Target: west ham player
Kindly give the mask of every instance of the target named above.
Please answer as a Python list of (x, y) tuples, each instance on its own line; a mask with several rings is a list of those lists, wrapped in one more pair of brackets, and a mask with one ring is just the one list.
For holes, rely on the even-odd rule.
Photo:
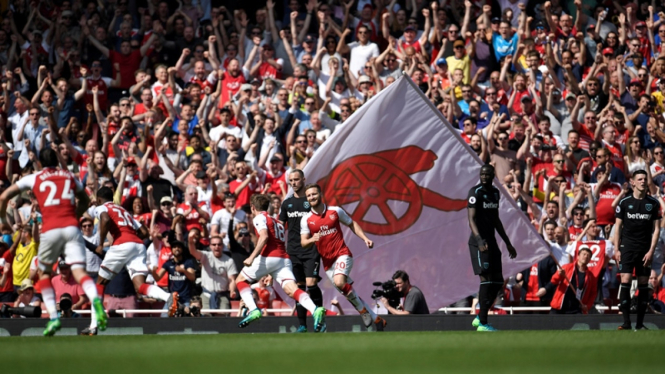
[(617, 250), (616, 257), (619, 262), (619, 273), (621, 273), (620, 298), (620, 309), (623, 313), (624, 323), (618, 330), (631, 330), (630, 309), (630, 291), (633, 269), (638, 279), (638, 301), (636, 330), (646, 329), (643, 322), (648, 302), (648, 280), (651, 270), (651, 264), (655, 248), (659, 238), (660, 228), (660, 206), (658, 200), (646, 194), (648, 186), (646, 170), (638, 170), (633, 175), (630, 181), (633, 190), (633, 194), (621, 200), (616, 209), (616, 217), (614, 241)]
[(341, 229), (340, 223), (349, 226), (354, 233), (365, 242), (368, 248), (372, 248), (374, 243), (366, 235), (358, 223), (352, 220), (342, 208), (335, 206), (327, 206), (322, 202), (321, 189), (318, 184), (309, 184), (304, 188), (307, 200), (311, 206), (311, 212), (302, 217), (300, 224), (301, 246), (306, 249), (315, 244), (321, 256), (322, 262), (327, 275), (335, 287), (360, 313), (364, 324), (368, 329), (374, 322), (378, 330), (382, 330), (386, 323), (383, 318), (376, 316), (369, 305), (360, 298), (352, 288), (353, 280), (349, 277), (353, 264), (353, 257), (345, 242)]
[(511, 259), (515, 258), (517, 254), (509, 239), (499, 218), (499, 208), (500, 194), (498, 189), (492, 185), (495, 175), (494, 167), (490, 165), (483, 165), (480, 170), (480, 183), (470, 189), (468, 199), (468, 218), (471, 231), (471, 235), (468, 242), (471, 255), (471, 261), (475, 275), (480, 275), (480, 287), (478, 295), (481, 310), (474, 320), (472, 324), (479, 331), (497, 331), (487, 321), (488, 311), (499, 291), (503, 288), (504, 280), (502, 272), (501, 252), (495, 238), (495, 229), (505, 242)]
[[(287, 251), (292, 262), (292, 266), (296, 282), (301, 290), (307, 289), (313, 302), (318, 306), (322, 306), (323, 303), (321, 291), (317, 284), (319, 279), (320, 256), (315, 246), (308, 248), (301, 247), (300, 226), (302, 217), (308, 214), (311, 210), (310, 205), (305, 196), (305, 179), (304, 174), (300, 169), (295, 169), (289, 172), (289, 183), (295, 194), (282, 202), (279, 219), (282, 223), (286, 223), (288, 232)], [(297, 332), (307, 332), (306, 317), (307, 311), (302, 305), (296, 304), (296, 309), (300, 325)]]
[(237, 288), (244, 303), (250, 311), (246, 318), (241, 321), (239, 326), (243, 328), (261, 317), (261, 311), (257, 307), (252, 295), (250, 284), (256, 282), (269, 273), (280, 285), (285, 292), (313, 314), (315, 332), (325, 330), (325, 308), (317, 307), (306, 292), (298, 288), (292, 270), (292, 264), (285, 249), (284, 236), (284, 228), (282, 224), (270, 217), (267, 213), (271, 200), (267, 195), (252, 195), (250, 200), (252, 213), (254, 217), (253, 223), (258, 239), (255, 249), (244, 262), (245, 266), (236, 279)]
[[(98, 293), (103, 294), (104, 288), (116, 274), (126, 267), (137, 293), (166, 302), (169, 316), (173, 317), (178, 307), (178, 293), (169, 294), (157, 286), (145, 283), (146, 275), (150, 273), (146, 263), (146, 249), (141, 239), (137, 234), (144, 238), (150, 236), (147, 228), (139, 223), (121, 206), (113, 203), (113, 191), (107, 187), (101, 187), (97, 193), (97, 206), (94, 210), (95, 218), (99, 220), (99, 232), (100, 238), (106, 238), (109, 231), (113, 239), (113, 243), (104, 256), (103, 241), (97, 248), (95, 252), (104, 257), (100, 268), (97, 283)], [(93, 310), (92, 326), (82, 331), (81, 335), (97, 335), (97, 325)]]
[[(73, 174), (66, 170), (56, 169), (59, 163), (56, 151), (46, 147), (39, 155), (39, 159), (44, 169), (34, 174), (24, 177), (4, 191), (0, 197), (0, 223), (5, 226), (7, 201), (22, 191), (32, 190), (39, 204), (43, 220), (42, 231), (38, 253), (39, 261), (39, 285), (50, 319), (44, 332), (44, 336), (53, 336), (61, 327), (56, 307), (55, 294), (51, 281), (52, 265), (57, 262), (61, 254), (65, 254), (65, 261), (71, 268), (72, 274), (92, 302), (97, 324), (102, 331), (106, 328), (107, 317), (95, 284), (85, 271), (86, 259), (84, 240), (78, 225), (78, 217), (82, 216), (89, 203), (89, 199), (83, 187)], [(77, 206), (74, 198), (78, 199)]]

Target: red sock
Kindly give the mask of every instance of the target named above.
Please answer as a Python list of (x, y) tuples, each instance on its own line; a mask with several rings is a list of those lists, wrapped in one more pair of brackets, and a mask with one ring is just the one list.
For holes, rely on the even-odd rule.
[(41, 290), (46, 289), (44, 288), (50, 289), (54, 288), (52, 286), (51, 280), (47, 278), (44, 279), (40, 279), (37, 283), (37, 284)]
[(103, 299), (104, 292), (105, 286), (101, 284), (96, 284), (96, 288), (98, 293), (98, 296), (101, 298), (99, 299)]
[(301, 296), (304, 294), (306, 294), (303, 290), (299, 289), (297, 289), (294, 294), (293, 297), (296, 301), (299, 301)]
[(241, 292), (246, 289), (250, 287), (248, 283), (245, 281), (241, 281), (236, 284), (238, 291)]
[(352, 290), (352, 288), (351, 284), (347, 283), (341, 288), (341, 293), (345, 296), (349, 294)]
[(145, 283), (139, 287), (139, 293), (142, 295), (148, 295), (148, 291), (150, 287), (150, 285)]

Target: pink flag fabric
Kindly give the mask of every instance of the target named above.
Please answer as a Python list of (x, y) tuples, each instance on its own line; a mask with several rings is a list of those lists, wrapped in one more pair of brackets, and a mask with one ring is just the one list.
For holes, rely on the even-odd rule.
[[(351, 277), (354, 281), (353, 287), (362, 298), (371, 304), (372, 282), (389, 280), (397, 269), (405, 270), (410, 276), (411, 283), (422, 290), (432, 312), (477, 292), (480, 280), (473, 273), (467, 244), (470, 234), (466, 207), (468, 190), (479, 182), (480, 161), (459, 135), (407, 76), (403, 76), (360, 108), (320, 147), (304, 170), (307, 182), (321, 184), (325, 203), (343, 207), (375, 243), (371, 250), (345, 226), (343, 230), (345, 241), (353, 253), (354, 261)], [(516, 259), (510, 260), (501, 239), (496, 235), (502, 249), (504, 276), (509, 277), (529, 267), (550, 253), (548, 247), (510, 197), (495, 181), (501, 192), (500, 218), (518, 254)], [(352, 306), (339, 295), (322, 273), (324, 280), (319, 284), (324, 293), (325, 306), (330, 306), (330, 300), (337, 297), (347, 313), (352, 313)]]

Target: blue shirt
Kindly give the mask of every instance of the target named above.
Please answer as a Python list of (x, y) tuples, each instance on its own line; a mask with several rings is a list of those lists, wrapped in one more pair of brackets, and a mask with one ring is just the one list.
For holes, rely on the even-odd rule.
[[(476, 130), (480, 130), (488, 126), (489, 122), (489, 120), (485, 119), (477, 118), (477, 121)], [(458, 125), (461, 130), (465, 129), (464, 128), (464, 120), (468, 118), (470, 116), (463, 114), (460, 118), (458, 122)]]
[[(58, 120), (57, 124), (58, 128), (65, 128), (69, 122), (70, 118), (74, 115), (73, 110), (74, 112), (74, 103), (75, 105), (74, 95), (70, 93), (67, 93), (64, 100), (62, 108), (59, 113)], [(55, 105), (57, 105), (57, 99)]]
[[(468, 116), (469, 114), (470, 116), (469, 107), (469, 103), (464, 100), (462, 100), (458, 102), (458, 104), (462, 112)], [(486, 102), (482, 101), (480, 104), (480, 112), (488, 112), (491, 110), (490, 109), (486, 103)]]
[(295, 114), (295, 118), (301, 121), (299, 124), (298, 133), (301, 134), (306, 130), (312, 128), (312, 125), (310, 121), (311, 115), (304, 111), (300, 110)]
[[(197, 116), (195, 115), (192, 119), (188, 124), (188, 135), (192, 136), (194, 127), (198, 124), (199, 121)], [(181, 120), (182, 119), (178, 118), (173, 122), (172, 129), (173, 131), (179, 134), (178, 125)]]
[[(179, 296), (179, 301), (182, 303), (188, 303), (192, 295), (194, 286), (193, 282), (189, 281), (185, 275), (175, 270), (177, 265), (174, 259), (171, 259), (163, 264), (162, 268), (166, 270), (168, 274), (168, 286), (170, 292), (178, 292)], [(196, 265), (193, 259), (189, 258), (182, 263), (185, 269), (190, 269), (188, 268), (196, 269)]]
[[(501, 104), (500, 103), (499, 114), (499, 115), (504, 114), (506, 115), (505, 119), (508, 120), (510, 120), (510, 114), (506, 106)], [(490, 110), (487, 119), (490, 122), (494, 114), (494, 112)], [(483, 112), (481, 109), (481, 113)]]
[(518, 35), (516, 32), (509, 40), (505, 40), (499, 33), (493, 33), (492, 40), (496, 60), (499, 61), (500, 60), (508, 55), (514, 55), (517, 47), (518, 39)]

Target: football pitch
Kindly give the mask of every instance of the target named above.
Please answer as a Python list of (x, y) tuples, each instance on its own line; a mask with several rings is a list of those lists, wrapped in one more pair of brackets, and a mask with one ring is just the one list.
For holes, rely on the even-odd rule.
[(230, 334), (208, 335), (78, 336), (46, 338), (28, 337), (0, 338), (0, 363), (7, 373), (92, 373), (96, 374), (159, 373), (309, 373), (540, 373), (609, 373), (661, 372), (663, 365), (663, 351), (665, 347), (665, 331), (501, 331), (496, 333), (456, 332), (337, 333), (319, 334)]

